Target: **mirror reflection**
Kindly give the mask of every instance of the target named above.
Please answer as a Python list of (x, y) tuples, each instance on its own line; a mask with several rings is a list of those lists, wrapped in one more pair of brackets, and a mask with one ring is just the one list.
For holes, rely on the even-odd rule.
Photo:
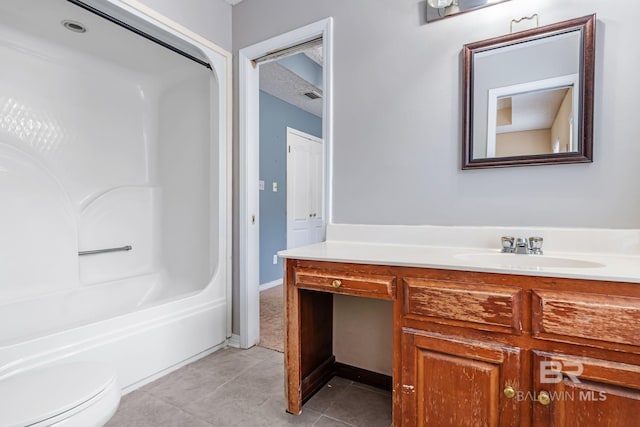
[(592, 101), (593, 93), (593, 31), (594, 15), (467, 45), (464, 49), (465, 71), (465, 104), (463, 168), (510, 166), (532, 164), (582, 162), (591, 161)]
[(547, 154), (566, 152), (578, 152), (577, 138), (573, 130), (573, 124), (577, 123), (576, 110), (572, 107), (578, 103), (573, 97), (579, 93), (574, 82), (573, 84), (537, 90), (523, 91), (507, 89), (507, 94), (499, 95), (497, 90), (489, 92), (488, 139), (486, 157), (502, 157)]

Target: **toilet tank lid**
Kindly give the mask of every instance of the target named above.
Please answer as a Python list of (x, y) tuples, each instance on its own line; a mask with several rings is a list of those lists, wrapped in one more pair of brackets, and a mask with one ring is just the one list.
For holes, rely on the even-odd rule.
[(0, 414), (0, 426), (22, 426), (29, 425), (60, 414), (69, 411), (95, 397), (112, 384), (116, 382), (116, 373), (114, 368), (106, 363), (93, 362), (66, 362), (48, 365), (15, 374), (0, 381), (0, 400), (2, 407)]

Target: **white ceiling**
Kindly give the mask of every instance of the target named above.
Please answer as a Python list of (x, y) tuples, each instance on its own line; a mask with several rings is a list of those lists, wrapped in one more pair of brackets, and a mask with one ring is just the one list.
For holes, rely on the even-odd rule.
[(227, 3), (233, 6), (234, 5), (235, 5), (241, 2), (243, 0), (223, 0)]
[[(502, 133), (551, 128), (560, 106), (567, 92), (568, 88), (561, 88), (547, 91), (541, 91), (519, 94), (509, 97), (511, 99), (512, 117), (512, 124), (497, 127), (497, 133)], [(508, 100), (497, 108), (509, 108)]]
[[(38, 39), (47, 41), (68, 49), (88, 55), (101, 63), (115, 64), (138, 73), (147, 73), (152, 75), (173, 76), (183, 78), (186, 72), (199, 74), (202, 67), (191, 61), (185, 61), (183, 57), (147, 39), (135, 34), (67, 1), (35, 0), (0, 0), (0, 24), (5, 32), (13, 37), (26, 37), (34, 34)], [(147, 32), (191, 54), (193, 51), (188, 44), (175, 37), (159, 32), (150, 31), (151, 27), (142, 20), (116, 15), (114, 16), (130, 25), (141, 26)], [(80, 34), (70, 31), (61, 24), (65, 20), (73, 20), (87, 27), (87, 32)]]

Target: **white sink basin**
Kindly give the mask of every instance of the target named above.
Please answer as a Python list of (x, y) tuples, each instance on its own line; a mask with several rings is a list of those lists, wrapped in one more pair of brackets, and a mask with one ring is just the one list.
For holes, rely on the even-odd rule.
[(600, 263), (575, 259), (567, 258), (550, 257), (543, 255), (528, 255), (504, 253), (469, 253), (455, 255), (456, 258), (489, 267), (518, 268), (531, 269), (554, 268), (598, 268), (606, 266)]

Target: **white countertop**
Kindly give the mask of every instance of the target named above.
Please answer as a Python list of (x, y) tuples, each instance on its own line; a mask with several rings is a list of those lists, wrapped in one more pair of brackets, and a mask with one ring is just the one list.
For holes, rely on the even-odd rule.
[[(499, 245), (500, 233), (496, 234), (496, 248), (453, 246), (440, 246), (436, 244), (423, 245), (402, 243), (403, 238), (394, 238), (398, 234), (393, 231), (389, 234), (390, 227), (381, 226), (379, 234), (376, 226), (349, 226), (343, 230), (341, 225), (328, 230), (328, 238), (326, 242), (278, 252), (281, 257), (307, 260), (416, 267), (526, 275), (640, 283), (640, 254), (631, 250), (629, 254), (611, 253), (597, 253), (549, 250), (542, 255), (530, 255), (500, 254)], [(626, 236), (618, 230), (613, 230), (612, 242), (617, 240), (616, 247), (625, 246), (635, 248), (638, 232), (634, 229)], [(401, 233), (406, 233), (414, 238), (416, 234), (425, 233), (424, 237), (432, 243), (442, 243), (442, 239), (433, 237), (433, 227), (427, 230), (423, 227), (415, 227), (407, 233), (406, 227), (402, 227)], [(572, 267), (560, 266), (566, 259), (569, 265), (574, 262), (578, 265), (592, 263), (602, 264), (595, 267)], [(602, 237), (602, 230), (597, 230), (599, 240), (594, 242), (606, 249)], [(436, 227), (437, 234), (448, 236), (443, 227)], [(539, 236), (542, 231), (546, 231), (549, 237), (553, 236), (553, 230), (535, 230)], [(388, 243), (376, 241), (382, 234)], [(460, 233), (461, 229), (454, 227), (453, 234)], [(351, 237), (349, 241), (339, 239), (347, 235)], [(564, 236), (568, 229), (562, 229), (560, 234)], [(581, 234), (590, 234), (593, 230), (587, 230)], [(470, 228), (464, 228), (464, 233), (469, 233)], [(354, 227), (360, 227), (359, 231), (354, 233)], [(510, 234), (501, 229), (502, 235)], [(486, 233), (486, 228), (478, 229)], [(359, 233), (363, 239), (357, 239)], [(532, 229), (525, 229), (529, 234)], [(512, 229), (505, 231), (517, 231)]]

